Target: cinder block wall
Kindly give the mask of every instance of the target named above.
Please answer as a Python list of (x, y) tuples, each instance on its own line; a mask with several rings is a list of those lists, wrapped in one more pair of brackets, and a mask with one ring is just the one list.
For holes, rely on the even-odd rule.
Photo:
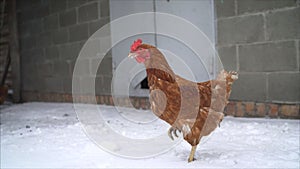
[[(300, 65), (299, 60), (300, 40), (300, 0), (214, 0), (217, 17), (217, 47), (226, 70), (235, 70), (239, 72), (240, 78), (234, 85), (231, 101), (224, 113), (235, 116), (268, 117), (300, 118), (299, 108), (300, 96)], [(17, 0), (17, 6), (21, 53), (22, 79), (22, 101), (55, 101), (72, 102), (72, 74), (75, 61), (82, 46), (94, 32), (109, 21), (109, 0)], [(102, 74), (96, 76), (96, 91), (98, 104), (114, 104), (110, 95), (112, 72), (112, 56), (107, 56), (100, 66)], [(135, 107), (150, 108), (146, 98), (132, 98), (131, 102)], [(93, 66), (93, 58), (85, 60), (86, 66), (85, 76), (77, 82), (84, 83), (86, 79), (95, 78), (90, 76), (89, 68)], [(89, 102), (92, 98), (88, 96), (80, 96), (79, 99), (84, 102)]]
[[(250, 113), (254, 110), (254, 116), (259, 116), (257, 113), (261, 103), (275, 103), (280, 106), (283, 104), (290, 105), (293, 110), (293, 116), (299, 117), (300, 87), (300, 63), (299, 59), (300, 39), (300, 12), (299, 1), (295, 0), (215, 0), (217, 20), (218, 51), (225, 68), (229, 70), (236, 70), (240, 73), (239, 80), (234, 84), (231, 101), (243, 101), (244, 105), (242, 108), (247, 114), (247, 106)], [(271, 107), (266, 104), (263, 108), (270, 112)], [(239, 104), (235, 104), (236, 108), (232, 109), (237, 112)], [(253, 106), (253, 109), (248, 108)]]
[[(72, 78), (73, 68), (79, 52), (86, 41), (93, 33), (104, 25), (109, 22), (109, 0), (21, 0), (17, 0), (17, 9), (20, 44), (22, 79), (22, 95), (23, 101), (41, 100), (44, 101), (66, 101), (66, 100), (59, 97), (72, 93)], [(112, 76), (111, 73), (97, 76), (97, 86), (102, 89), (96, 91), (101, 95), (111, 88), (107, 84)], [(111, 72), (111, 57), (104, 57), (103, 65), (109, 69), (105, 72)], [(87, 66), (87, 72), (92, 64), (93, 60), (86, 60)], [(71, 101), (72, 98), (68, 96), (67, 101)], [(79, 83), (84, 83), (82, 79)]]

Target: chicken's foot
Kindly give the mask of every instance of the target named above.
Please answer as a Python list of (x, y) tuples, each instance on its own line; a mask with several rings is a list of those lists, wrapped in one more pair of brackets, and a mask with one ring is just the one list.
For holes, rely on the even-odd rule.
[(194, 156), (197, 146), (196, 144), (194, 147), (193, 145), (188, 159), (188, 162), (191, 162), (195, 160)]
[(178, 137), (177, 132), (178, 130), (181, 134), (181, 131), (178, 129), (173, 127), (170, 127), (168, 131), (168, 135), (173, 141), (174, 139), (173, 135), (177, 137)]

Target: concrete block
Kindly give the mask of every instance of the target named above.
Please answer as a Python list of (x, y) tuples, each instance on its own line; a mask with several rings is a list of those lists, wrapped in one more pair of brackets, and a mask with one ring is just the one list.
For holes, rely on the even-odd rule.
[(73, 44), (69, 44), (61, 45), (59, 48), (60, 59), (63, 60), (76, 60), (82, 47), (82, 43), (71, 43)]
[(84, 76), (80, 78), (80, 83), (81, 93), (84, 94), (93, 94), (95, 92), (95, 88), (92, 87), (94, 82), (94, 78), (92, 77), (86, 76)]
[(32, 55), (30, 56), (34, 64), (35, 63), (43, 63), (45, 61), (44, 50), (43, 48), (36, 48), (32, 49), (30, 54)]
[(51, 14), (53, 15), (46, 16), (43, 21), (43, 26), (45, 31), (54, 30), (54, 29), (58, 29), (59, 23), (58, 18), (58, 14)]
[(42, 18), (49, 15), (50, 13), (49, 5), (39, 5), (34, 7), (30, 10), (33, 10), (35, 14), (35, 18)]
[(86, 3), (89, 1), (87, 0), (68, 0), (67, 3), (67, 7), (70, 8), (81, 6), (81, 5)]
[(78, 10), (78, 19), (79, 23), (82, 22), (90, 21), (93, 20), (98, 19), (98, 3), (96, 2), (94, 3), (93, 3), (79, 7)]
[(50, 47), (46, 47), (45, 50), (45, 59), (51, 61), (58, 60), (59, 58), (59, 51), (57, 46), (52, 46)]
[(294, 9), (282, 11), (272, 13), (268, 13), (266, 16), (266, 22), (267, 36), (268, 40), (272, 40), (291, 39), (300, 38), (300, 8), (295, 8), (297, 9)]
[(36, 18), (35, 11), (31, 9), (28, 9), (18, 12), (17, 16), (18, 20), (18, 23), (23, 23), (27, 22)]
[(95, 79), (95, 91), (96, 95), (100, 95), (103, 94), (103, 86), (102, 88), (103, 77), (101, 76), (97, 76)]
[(44, 31), (43, 22), (43, 20), (41, 19), (37, 19), (30, 21), (31, 26), (30, 24), (31, 30), (31, 35), (35, 35), (40, 33)]
[(97, 76), (102, 75), (107, 75), (111, 76), (112, 74), (113, 69), (112, 66), (112, 58), (106, 57), (104, 57), (100, 63), (99, 66), (96, 64), (98, 62), (94, 61), (92, 61), (97, 59), (94, 59), (92, 60), (91, 64), (93, 70), (97, 70)]
[(251, 13), (256, 12), (260, 12), (262, 11), (276, 9), (286, 7), (296, 6), (296, 1), (294, 0), (237, 0), (238, 14)]
[(100, 52), (100, 40), (98, 39), (89, 39), (85, 44), (84, 48), (82, 48), (81, 52), (81, 56), (85, 58), (96, 58), (96, 57), (100, 59), (100, 57), (99, 57), (101, 53)]
[(65, 11), (59, 14), (59, 22), (61, 27), (63, 27), (73, 25), (77, 23), (77, 16), (76, 9), (70, 9), (72, 10)]
[(291, 73), (286, 72), (283, 72), (279, 73), (271, 73), (268, 77), (269, 90), (268, 93), (268, 100), (270, 101), (274, 101), (293, 102), (300, 102), (300, 73), (298, 72)]
[(79, 77), (90, 75), (90, 60), (88, 59), (77, 59), (76, 61), (76, 65), (73, 66), (77, 66), (73, 68), (75, 69), (76, 67), (76, 72), (74, 69), (73, 74), (76, 76), (81, 76)]
[(214, 0), (215, 4), (216, 14), (217, 12), (217, 17), (220, 18), (231, 16), (234, 16), (235, 14), (235, 0), (228, 0), (222, 1), (218, 0)]
[(230, 98), (234, 100), (253, 101), (266, 101), (266, 92), (267, 94), (266, 87), (266, 80), (267, 76), (265, 74), (261, 73), (249, 73), (245, 74), (241, 73), (239, 75), (239, 79), (233, 84), (232, 93)]
[(54, 72), (53, 74), (56, 76), (67, 78), (65, 77), (71, 77), (71, 74), (69, 65), (67, 61), (65, 61), (57, 60), (59, 61), (55, 61), (53, 62)]
[(105, 94), (110, 95), (111, 93), (112, 78), (112, 76), (103, 76), (103, 80), (101, 85), (102, 91), (103, 89), (103, 94)]
[(72, 42), (76, 41), (87, 40), (88, 38), (88, 24), (86, 23), (84, 24), (79, 24), (69, 28), (69, 41)]
[(44, 86), (45, 84), (44, 88), (46, 92), (52, 92), (56, 93), (59, 92), (59, 93), (63, 91), (62, 80), (61, 78), (57, 77), (47, 77), (45, 78), (44, 79), (45, 83)]
[(37, 64), (37, 70), (39, 70), (38, 72), (40, 77), (49, 77), (53, 76), (54, 71), (53, 70), (53, 63), (49, 61), (43, 63)]
[(102, 27), (106, 24), (109, 23), (110, 20), (109, 17), (105, 17), (107, 18), (102, 18), (96, 21), (92, 22), (89, 23), (89, 35), (91, 36), (93, 34)]
[(20, 39), (20, 50), (22, 51), (29, 50), (35, 47), (36, 45), (36, 37), (34, 36), (27, 36), (29, 37), (24, 37)]
[(68, 42), (69, 38), (69, 36), (68, 29), (64, 28), (65, 29), (60, 29), (52, 31), (52, 36), (54, 45), (55, 44), (62, 44)]
[(68, 77), (66, 78), (61, 79), (63, 80), (63, 89), (64, 93), (66, 93), (71, 94), (72, 92), (72, 78)]
[(45, 32), (40, 34), (38, 34), (40, 35), (36, 37), (36, 42), (37, 42), (36, 46), (41, 47), (46, 47), (52, 44), (53, 44), (52, 37), (52, 33), (50, 32)]
[(218, 45), (224, 45), (240, 43), (258, 42), (264, 40), (263, 20), (263, 16), (261, 15), (255, 15), (251, 16), (248, 16), (238, 17), (227, 19), (223, 19), (218, 21)]
[(243, 45), (239, 46), (239, 50), (240, 68), (241, 71), (260, 72), (265, 72), (265, 71), (269, 72), (274, 71), (288, 71), (297, 70), (297, 62), (296, 49), (294, 41), (286, 41), (288, 42), (267, 43), (251, 45)]
[(109, 4), (109, 0), (101, 0), (100, 3), (100, 15), (101, 19), (103, 17), (107, 17), (111, 14), (110, 13), (109, 7), (110, 9)]
[(51, 0), (50, 3), (50, 12), (52, 13), (62, 11), (66, 9), (67, 1), (65, 0)]
[(232, 47), (220, 47), (218, 50), (219, 56), (225, 69), (226, 70), (230, 70), (237, 71), (237, 60), (236, 47), (234, 46), (230, 46)]

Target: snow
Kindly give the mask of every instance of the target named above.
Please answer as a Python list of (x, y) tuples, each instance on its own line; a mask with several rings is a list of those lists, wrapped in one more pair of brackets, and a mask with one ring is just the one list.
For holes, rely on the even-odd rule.
[[(299, 120), (266, 119), (225, 117), (219, 128), (211, 135), (204, 139), (197, 149), (196, 156), (196, 161), (188, 163), (187, 160), (191, 147), (185, 141), (181, 141), (167, 152), (147, 158), (125, 158), (121, 156), (112, 154), (102, 149), (92, 140), (85, 133), (82, 125), (78, 120), (72, 104), (62, 103), (27, 103), (23, 104), (0, 107), (1, 147), (1, 168), (262, 168), (299, 168), (300, 153), (299, 148), (299, 137), (300, 135)], [(113, 130), (120, 134), (129, 138), (149, 138), (161, 135), (167, 135), (166, 132), (169, 126), (160, 120), (155, 118), (150, 111), (123, 109), (121, 114), (114, 107), (99, 105), (86, 105), (86, 113), (92, 110), (87, 107), (96, 107), (102, 112), (104, 121)], [(113, 149), (125, 149), (121, 146), (113, 147), (117, 145), (113, 142), (106, 142), (107, 146)], [(142, 151), (146, 152), (158, 147), (149, 146), (145, 146)], [(120, 118), (120, 114), (126, 117), (127, 118)]]

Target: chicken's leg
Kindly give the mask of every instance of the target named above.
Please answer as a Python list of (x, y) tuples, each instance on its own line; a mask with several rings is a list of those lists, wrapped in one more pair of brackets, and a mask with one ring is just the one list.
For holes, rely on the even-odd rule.
[(195, 152), (197, 147), (197, 145), (194, 146), (193, 145), (188, 159), (188, 162), (191, 162), (195, 160), (194, 157)]
[(174, 139), (173, 134), (177, 137), (178, 137), (177, 132), (177, 131), (182, 132), (176, 128), (172, 127), (170, 127), (168, 131), (168, 135), (173, 141)]

